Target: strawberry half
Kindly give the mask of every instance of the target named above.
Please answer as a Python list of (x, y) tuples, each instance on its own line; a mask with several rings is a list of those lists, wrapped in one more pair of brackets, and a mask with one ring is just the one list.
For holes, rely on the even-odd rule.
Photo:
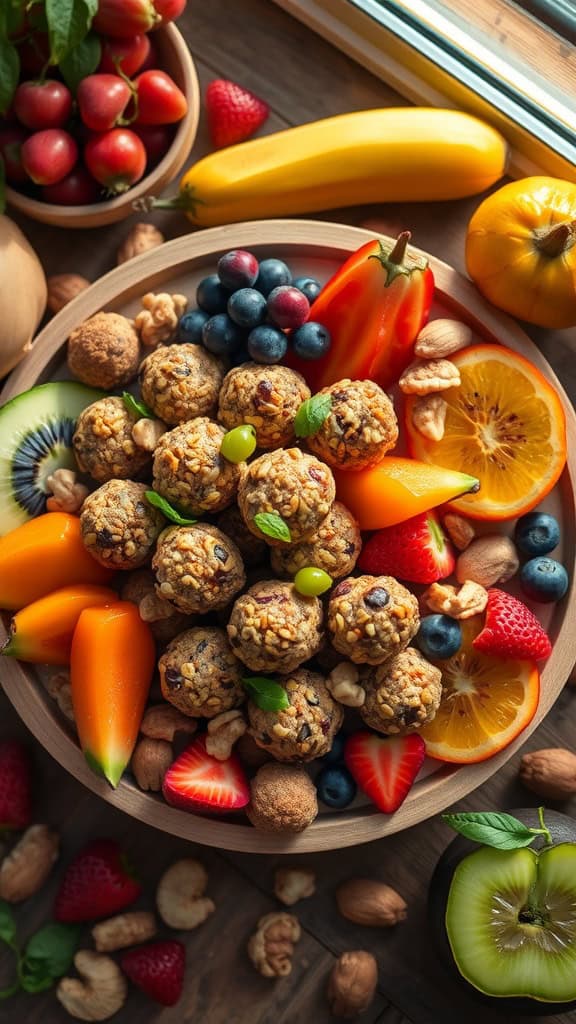
[(218, 79), (208, 83), (205, 99), (205, 105), (209, 131), (214, 147), (221, 148), (242, 142), (254, 134), (266, 120), (269, 114), (269, 106), (254, 94), (230, 80)]
[(226, 761), (218, 760), (207, 753), (204, 738), (200, 737), (187, 747), (166, 772), (163, 782), (163, 794), (167, 802), (174, 806), (185, 810), (218, 811), (224, 812), (238, 809), (247, 805), (250, 799), (249, 786), (241, 763), (234, 754)]
[(508, 593), (493, 588), (488, 591), (488, 599), (485, 616), (485, 623), (483, 628), (473, 641), (473, 647), (481, 652), (503, 658), (539, 660), (549, 657), (552, 650), (550, 639), (533, 613), (523, 602)]
[(121, 956), (120, 963), (122, 969), (129, 979), (150, 998), (163, 1006), (173, 1006), (179, 1001), (182, 991), (185, 966), (185, 946), (179, 941), (162, 941), (145, 945), (125, 953)]
[(451, 575), (455, 567), (455, 556), (435, 511), (428, 511), (374, 533), (365, 544), (358, 561), (358, 567), (364, 572), (374, 575), (390, 575), (405, 581), (429, 584)]
[(397, 810), (406, 798), (424, 761), (426, 750), (424, 740), (416, 733), (394, 738), (383, 738), (367, 731), (352, 734), (345, 743), (344, 758), (347, 767), (358, 785), (382, 812), (389, 814)]
[(132, 874), (121, 847), (113, 839), (93, 840), (85, 846), (67, 868), (56, 897), (54, 915), (57, 921), (68, 923), (84, 922), (114, 915), (133, 903), (140, 895), (141, 887)]
[(31, 821), (31, 769), (29, 755), (27, 750), (18, 740), (2, 740), (0, 744), (0, 829), (26, 829)]

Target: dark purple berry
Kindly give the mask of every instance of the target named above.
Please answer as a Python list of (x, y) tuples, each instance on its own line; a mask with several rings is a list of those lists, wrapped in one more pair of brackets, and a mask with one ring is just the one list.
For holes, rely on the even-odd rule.
[(294, 353), (303, 360), (313, 360), (321, 358), (330, 349), (331, 339), (329, 331), (322, 325), (314, 321), (308, 321), (291, 334), (290, 340)]
[(203, 343), (207, 350), (216, 355), (228, 355), (234, 353), (241, 345), (243, 338), (243, 332), (225, 313), (219, 313), (208, 319), (203, 328), (202, 337)]
[(184, 314), (179, 321), (175, 341), (178, 343), (202, 344), (202, 332), (204, 325), (209, 318), (209, 314), (201, 309), (195, 309)]
[(263, 322), (266, 316), (266, 300), (259, 291), (253, 288), (243, 288), (234, 292), (230, 297), (227, 308), (228, 314), (235, 323), (244, 328), (250, 329), (257, 326)]
[(201, 280), (197, 288), (196, 297), (197, 304), (200, 308), (211, 316), (217, 313), (222, 313), (226, 311), (227, 303), (230, 296), (230, 291), (224, 288), (217, 275), (213, 274)]
[(286, 354), (287, 346), (287, 340), (282, 331), (271, 325), (264, 324), (254, 328), (248, 336), (247, 347), (251, 358), (254, 362), (272, 364), (280, 362)]
[(255, 286), (266, 298), (273, 289), (282, 285), (287, 285), (291, 283), (292, 277), (291, 272), (286, 263), (281, 260), (273, 258), (269, 258), (260, 262), (258, 277), (256, 281)]
[(217, 267), (218, 276), (224, 287), (233, 291), (239, 289), (252, 287), (258, 277), (259, 266), (257, 259), (253, 254), (244, 250), (233, 250), (220, 257)]
[(274, 324), (282, 329), (296, 329), (306, 322), (310, 311), (310, 306), (306, 297), (296, 288), (292, 286), (281, 286), (274, 289), (268, 296), (267, 307), (268, 315)]
[(316, 299), (322, 290), (322, 286), (318, 280), (308, 277), (298, 277), (293, 280), (292, 285), (302, 292), (308, 300), (310, 304)]

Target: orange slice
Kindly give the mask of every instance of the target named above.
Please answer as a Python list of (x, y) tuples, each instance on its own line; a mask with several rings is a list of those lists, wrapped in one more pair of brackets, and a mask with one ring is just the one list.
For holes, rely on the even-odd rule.
[(413, 396), (409, 396), (406, 405), (406, 426), (411, 456), (423, 461), (472, 474), (480, 479), (480, 490), (451, 502), (453, 508), (471, 517), (489, 520), (502, 520), (520, 516), (535, 507), (557, 482), (566, 462), (566, 427), (564, 409), (557, 393), (544, 377), (528, 360), (502, 345), (482, 344), (457, 351), (451, 358), (460, 371), (462, 384), (441, 393), (447, 404), (445, 431), (441, 441), (430, 440), (415, 430), (412, 422)]
[(435, 662), (442, 671), (442, 700), (436, 716), (421, 732), (429, 756), (452, 763), (473, 763), (485, 760), (504, 748), (529, 724), (537, 709), (540, 689), (538, 667), (531, 661), (504, 660), (475, 651), (471, 643), (482, 627), (483, 615), (461, 622), (463, 633), (463, 643), (459, 652), (448, 660)]

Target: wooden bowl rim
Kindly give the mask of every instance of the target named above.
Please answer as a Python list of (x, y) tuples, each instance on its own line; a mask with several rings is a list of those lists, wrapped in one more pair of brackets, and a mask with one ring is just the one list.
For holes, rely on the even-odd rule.
[[(574, 532), (572, 528), (565, 559), (572, 579), (568, 594), (557, 607), (551, 629), (556, 632), (553, 653), (543, 669), (540, 704), (532, 722), (516, 740), (489, 760), (471, 766), (446, 766), (417, 783), (397, 813), (387, 816), (368, 806), (336, 814), (321, 814), (307, 830), (297, 835), (266, 833), (244, 824), (193, 815), (169, 806), (161, 798), (139, 791), (133, 782), (124, 779), (114, 791), (88, 768), (71, 730), (57, 717), (40, 684), (17, 662), (3, 662), (0, 673), (3, 689), (30, 730), (58, 762), (84, 785), (119, 809), (159, 829), (200, 844), (238, 851), (282, 854), (301, 853), (352, 846), (378, 839), (416, 824), (464, 798), (501, 768), (519, 749), (544, 718), (561, 691), (575, 660), (571, 621), (576, 605)], [(57, 314), (38, 336), (27, 359), (14, 370), (0, 396), (0, 404), (31, 386), (51, 367), (71, 330), (81, 321), (101, 309), (134, 298), (192, 264), (216, 257), (233, 245), (254, 250), (274, 248), (275, 254), (281, 256), (283, 248), (297, 247), (298, 253), (343, 259), (362, 244), (373, 239), (376, 232), (331, 222), (288, 219), (247, 222), (222, 226), (179, 237), (110, 271)], [(413, 247), (415, 252), (428, 259), (435, 277), (436, 294), (488, 340), (504, 343), (524, 353), (558, 390), (567, 418), (568, 459), (560, 484), (563, 488), (566, 521), (575, 524), (576, 454), (576, 414), (557, 377), (534, 344), (516, 323), (487, 303), (469, 280), (440, 260)], [(0, 622), (0, 640), (5, 632)]]

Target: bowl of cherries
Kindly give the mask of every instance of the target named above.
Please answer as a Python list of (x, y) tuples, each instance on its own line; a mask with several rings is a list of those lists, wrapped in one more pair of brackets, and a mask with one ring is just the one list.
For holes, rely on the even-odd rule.
[(7, 32), (0, 45), (5, 55), (4, 65), (13, 69), (0, 88), (0, 158), (5, 172), (7, 202), (29, 217), (50, 224), (80, 228), (101, 226), (131, 215), (134, 201), (161, 189), (177, 174), (187, 159), (197, 131), (201, 97), (195, 67), (184, 38), (171, 22), (185, 10), (185, 0), (74, 0), (75, 17), (66, 18), (63, 6), (40, 0), (32, 5), (23, 0), (14, 0), (8, 14)]

